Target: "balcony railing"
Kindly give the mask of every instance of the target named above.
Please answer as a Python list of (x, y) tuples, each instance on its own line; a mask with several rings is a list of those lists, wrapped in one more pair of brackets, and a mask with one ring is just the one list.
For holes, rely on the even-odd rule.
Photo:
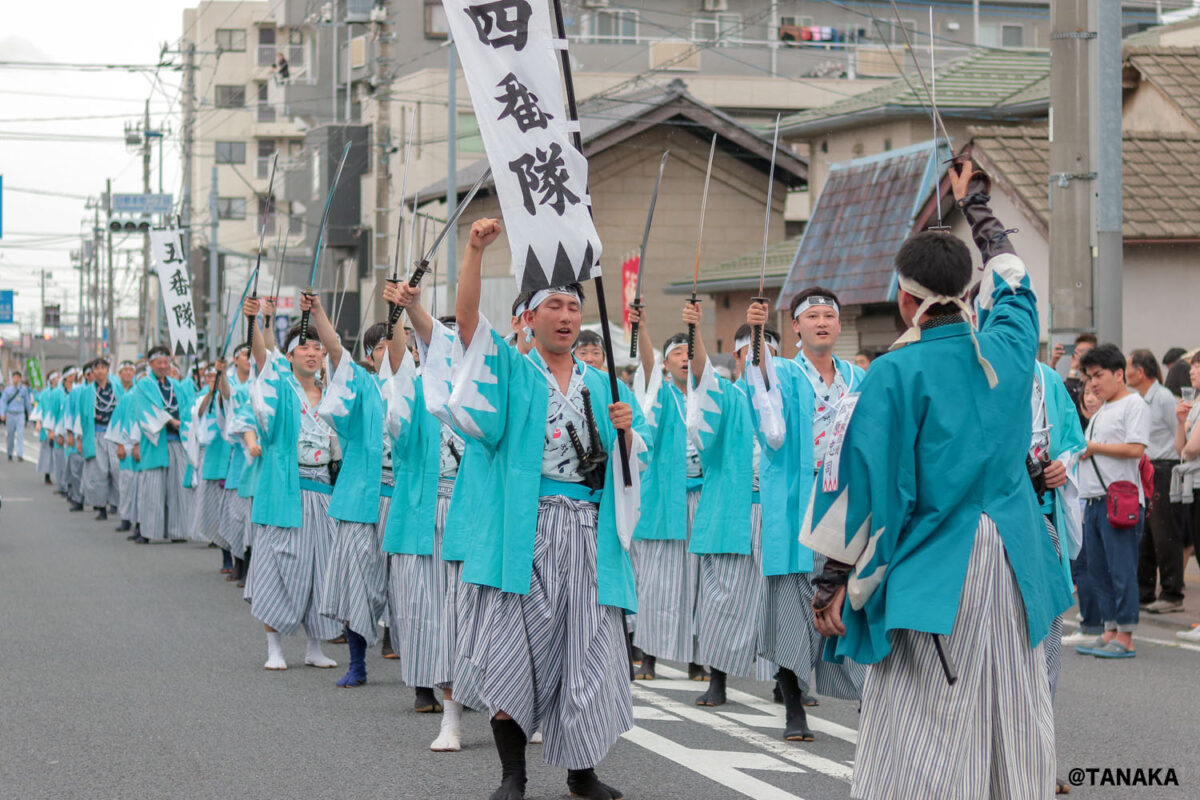
[(269, 123), (276, 121), (276, 112), (274, 106), (268, 103), (263, 102), (259, 102), (256, 107), (256, 122)]

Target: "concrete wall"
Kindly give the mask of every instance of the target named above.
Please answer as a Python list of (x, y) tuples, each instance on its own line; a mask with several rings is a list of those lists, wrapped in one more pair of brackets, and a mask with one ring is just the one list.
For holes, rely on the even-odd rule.
[(1196, 125), (1183, 115), (1177, 106), (1173, 103), (1148, 81), (1141, 81), (1136, 89), (1124, 99), (1122, 114), (1124, 130), (1166, 133), (1179, 133), (1193, 135), (1200, 133)]
[(1138, 348), (1149, 348), (1160, 358), (1168, 347), (1181, 346), (1190, 349), (1200, 346), (1200, 318), (1197, 314), (1197, 299), (1200, 295), (1200, 244), (1158, 245), (1140, 245), (1126, 242), (1124, 250), (1123, 311), (1123, 349), (1128, 350)]

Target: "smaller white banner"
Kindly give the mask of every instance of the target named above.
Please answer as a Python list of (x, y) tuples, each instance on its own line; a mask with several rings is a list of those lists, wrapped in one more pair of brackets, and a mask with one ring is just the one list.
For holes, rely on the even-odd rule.
[(176, 354), (196, 354), (198, 347), (194, 305), (192, 301), (191, 284), (182, 232), (179, 228), (153, 229), (150, 233), (151, 246), (169, 332), (171, 349)]

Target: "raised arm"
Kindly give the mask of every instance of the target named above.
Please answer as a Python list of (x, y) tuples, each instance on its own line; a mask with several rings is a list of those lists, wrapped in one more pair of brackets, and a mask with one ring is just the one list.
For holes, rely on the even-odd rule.
[(469, 346), (475, 333), (479, 318), (479, 306), (481, 291), (481, 268), (484, 249), (500, 235), (502, 230), (499, 220), (486, 218), (475, 221), (471, 227), (465, 254), (459, 275), (456, 299), (456, 317), (458, 325), (458, 332), (464, 348)]
[(648, 382), (652, 373), (655, 358), (653, 350), (653, 345), (645, 323), (647, 319), (644, 306), (638, 306), (631, 303), (629, 307), (629, 318), (631, 325), (637, 324), (638, 345), (642, 370)]
[(243, 305), (243, 313), (250, 322), (250, 347), (252, 357), (258, 370), (262, 370), (266, 359), (266, 347), (262, 332), (256, 322), (261, 301), (254, 298), (247, 298)]
[(305, 292), (300, 297), (300, 312), (309, 311), (311, 315), (311, 321), (321, 342), (327, 353), (332, 370), (340, 364), (344, 349), (339, 336), (324, 309), (317, 294)]
[(689, 300), (685, 302), (682, 314), (682, 320), (686, 326), (694, 326), (695, 331), (694, 340), (693, 357), (691, 363), (692, 379), (698, 382), (703, 375), (707, 361), (707, 353), (703, 341), (700, 327), (701, 315), (700, 300), (693, 302)]
[(273, 321), (275, 319), (276, 307), (276, 303), (275, 298), (265, 298), (260, 301), (260, 305), (263, 317), (263, 323), (262, 334), (265, 347), (268, 351), (276, 349), (278, 345), (275, 335)]
[[(387, 344), (389, 364), (393, 374), (398, 371), (404, 358), (407, 345), (407, 338), (403, 325), (396, 325), (393, 330), (393, 337)], [(385, 282), (383, 288), (383, 299), (388, 303), (403, 307), (404, 294), (401, 288), (402, 284), (394, 284), (390, 282)]]
[(427, 346), (430, 342), (434, 327), (434, 319), (420, 302), (420, 288), (411, 286), (406, 282), (399, 284), (400, 295), (407, 301), (406, 309), (414, 331), (419, 339)]
[(996, 219), (990, 205), (990, 178), (985, 172), (973, 169), (972, 162), (966, 160), (957, 165), (957, 170), (951, 169), (951, 186), (957, 204), (970, 224), (973, 238), (985, 264), (997, 255), (1006, 253), (1015, 255), (1015, 251), (1002, 224)]

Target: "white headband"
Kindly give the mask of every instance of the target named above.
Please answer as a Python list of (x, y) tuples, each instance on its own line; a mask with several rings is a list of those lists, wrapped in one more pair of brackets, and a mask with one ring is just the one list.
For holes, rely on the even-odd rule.
[[(740, 352), (743, 348), (752, 345), (753, 333), (749, 335), (735, 339), (733, 354)], [(770, 332), (764, 331), (764, 341), (778, 353), (779, 345), (778, 338)]]
[(840, 308), (837, 302), (829, 297), (814, 295), (807, 298), (798, 304), (793, 314), (793, 319), (797, 318), (806, 311), (813, 307), (820, 306), (825, 306), (832, 307), (833, 310), (840, 315)]
[(513, 316), (518, 318), (522, 316), (526, 310), (528, 310), (528, 302), (522, 302), (517, 305), (514, 311)]
[(666, 350), (664, 352), (663, 356), (664, 362), (674, 350), (687, 347), (687, 341), (677, 341), (667, 346)]
[(580, 296), (574, 289), (566, 286), (559, 286), (557, 287), (551, 287), (537, 291), (531, 298), (526, 308), (522, 310), (521, 314), (526, 310), (533, 311), (553, 295), (564, 295), (573, 298), (577, 302), (582, 303)]
[(302, 337), (298, 335), (292, 339), (288, 345), (286, 350), (286, 354), (291, 354), (300, 344)]
[(998, 378), (993, 367), (983, 355), (976, 336), (974, 327), (971, 323), (972, 313), (965, 299), (980, 277), (977, 272), (961, 297), (953, 297), (935, 293), (909, 278), (899, 274), (898, 287), (921, 302), (908, 330), (897, 339), (889, 349), (893, 350), (921, 339), (920, 319), (931, 306), (945, 304), (956, 306), (962, 313), (964, 322), (968, 324), (971, 339), (975, 349), (978, 362), (984, 370), (990, 388), (995, 388), (998, 383)]
[(65, 378), (69, 377), (73, 377), (79, 374), (79, 370), (75, 367), (71, 367), (64, 372), (62, 377)]

